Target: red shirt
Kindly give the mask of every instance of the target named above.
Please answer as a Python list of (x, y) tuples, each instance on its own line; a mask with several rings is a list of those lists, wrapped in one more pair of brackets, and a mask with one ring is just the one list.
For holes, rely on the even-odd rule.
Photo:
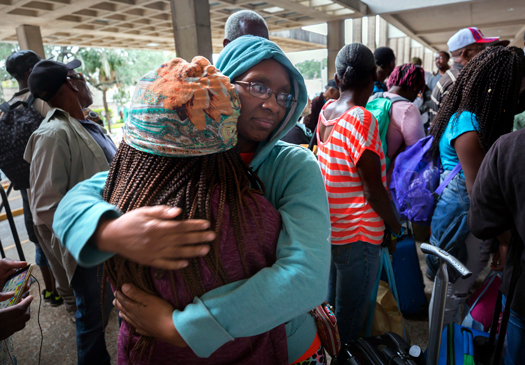
[(335, 245), (349, 244), (358, 241), (363, 241), (375, 244), (381, 244), (385, 227), (383, 221), (373, 209), (365, 197), (361, 179), (356, 165), (365, 150), (369, 150), (377, 154), (381, 161), (381, 173), (383, 184), (386, 189), (386, 168), (385, 159), (379, 135), (377, 121), (370, 112), (360, 106), (352, 108), (336, 119), (327, 121), (324, 116), (324, 109), (334, 101), (329, 101), (320, 113), (320, 122), (327, 126), (334, 126), (327, 141), (321, 142), (318, 130), (317, 134), (319, 151), (318, 157), (327, 192), (332, 230), (331, 237), (331, 243)]

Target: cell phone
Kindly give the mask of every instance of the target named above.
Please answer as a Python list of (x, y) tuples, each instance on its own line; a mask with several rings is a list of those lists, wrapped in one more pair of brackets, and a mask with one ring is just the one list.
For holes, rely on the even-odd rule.
[(34, 265), (30, 264), (14, 273), (7, 278), (4, 287), (2, 288), (2, 292), (10, 292), (14, 291), (14, 296), (11, 298), (0, 303), (0, 309), (2, 309), (18, 304), (21, 300), (25, 288), (31, 275), (32, 270)]

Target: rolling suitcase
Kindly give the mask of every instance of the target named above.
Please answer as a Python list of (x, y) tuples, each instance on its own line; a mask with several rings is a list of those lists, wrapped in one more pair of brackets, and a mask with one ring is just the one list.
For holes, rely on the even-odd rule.
[[(510, 307), (520, 270), (513, 271), (507, 301), (500, 326), (498, 326), (502, 295), (500, 290), (496, 303), (490, 334), (463, 326), (451, 323), (443, 332), (443, 324), (446, 296), (448, 285), (448, 275), (447, 264), (463, 278), (467, 278), (473, 274), (455, 258), (445, 251), (428, 244), (421, 244), (421, 250), (425, 253), (439, 257), (439, 267), (434, 284), (434, 302), (429, 325), (429, 344), (426, 357), (426, 365), (498, 365), (501, 360), (506, 331), (510, 314)], [(523, 247), (523, 243), (515, 232), (511, 243), (518, 244), (518, 251), (514, 258), (514, 268), (519, 268)], [(499, 338), (495, 339), (499, 328)]]
[[(423, 354), (420, 347), (416, 346), (410, 346), (405, 339), (396, 333), (390, 332), (377, 336), (370, 336), (374, 315), (374, 311), (380, 278), (381, 274), (384, 272), (392, 290), (393, 295), (399, 307), (399, 302), (396, 283), (388, 249), (383, 246), (380, 258), (379, 271), (375, 286), (372, 292), (365, 325), (365, 338), (354, 340), (343, 346), (337, 358), (337, 365), (424, 365)], [(403, 326), (403, 333), (406, 338), (406, 334)]]
[(403, 236), (402, 239), (398, 239), (397, 243), (396, 250), (393, 254), (393, 258), (392, 262), (399, 300), (400, 309), (403, 316), (412, 315), (419, 315), (424, 312), (428, 306), (424, 290), (424, 284), (415, 242), (413, 236)]
[(345, 345), (340, 353), (337, 363), (341, 365), (365, 365), (369, 364), (378, 365), (423, 365), (424, 361), (421, 349), (417, 346), (410, 346), (403, 338), (393, 332), (388, 332), (383, 335), (365, 338), (352, 341)]

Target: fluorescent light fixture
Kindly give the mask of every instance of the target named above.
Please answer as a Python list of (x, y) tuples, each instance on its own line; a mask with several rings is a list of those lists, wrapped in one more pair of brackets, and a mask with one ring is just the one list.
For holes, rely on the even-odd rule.
[(156, 47), (160, 45), (157, 43), (148, 43), (147, 46), (152, 47)]
[(280, 12), (285, 10), (285, 9), (280, 7), (274, 6), (276, 7), (272, 7), (264, 9), (262, 10), (268, 13), (275, 13)]

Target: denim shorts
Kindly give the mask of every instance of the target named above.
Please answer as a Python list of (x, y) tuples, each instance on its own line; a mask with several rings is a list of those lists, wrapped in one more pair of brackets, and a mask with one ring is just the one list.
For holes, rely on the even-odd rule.
[(49, 264), (46, 256), (42, 249), (38, 243), (35, 243), (35, 263), (40, 267), (49, 267)]

